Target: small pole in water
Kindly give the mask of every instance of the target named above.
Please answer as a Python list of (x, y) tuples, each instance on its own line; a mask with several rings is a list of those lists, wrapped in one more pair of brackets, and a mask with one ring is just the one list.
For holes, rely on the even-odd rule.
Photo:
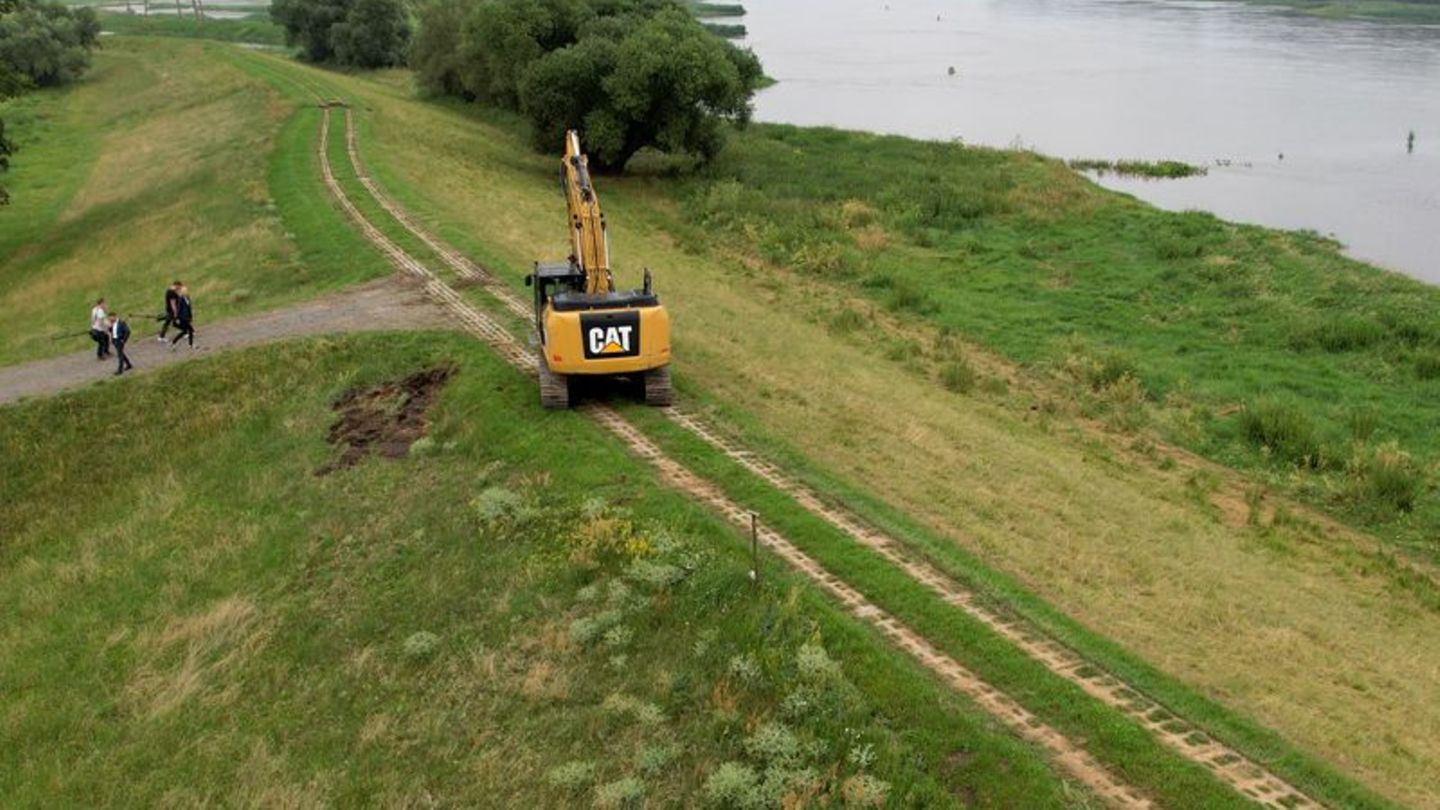
[(1415, 142), (1415, 134), (1413, 130), (1410, 130), (1407, 138), (1407, 154), (1413, 154)]

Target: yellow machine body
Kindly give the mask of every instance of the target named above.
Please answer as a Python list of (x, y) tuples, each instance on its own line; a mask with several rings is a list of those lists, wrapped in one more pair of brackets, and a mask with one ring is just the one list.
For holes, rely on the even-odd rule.
[(545, 361), (553, 373), (567, 375), (632, 374), (666, 366), (670, 361), (670, 325), (668, 312), (660, 305), (581, 311), (558, 311), (548, 302), (543, 311)]

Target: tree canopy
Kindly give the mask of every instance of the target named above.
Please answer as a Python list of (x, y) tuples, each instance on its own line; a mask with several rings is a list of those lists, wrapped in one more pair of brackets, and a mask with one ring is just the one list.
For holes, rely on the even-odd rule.
[[(34, 88), (56, 86), (79, 78), (90, 65), (90, 52), (96, 46), (100, 31), (98, 18), (93, 10), (88, 8), (73, 9), (57, 3), (28, 0), (0, 0), (0, 102)], [(0, 172), (8, 171), (10, 158), (16, 146), (6, 138), (4, 121), (0, 119)], [(0, 186), (0, 206), (9, 202), (9, 193)]]
[(672, 153), (712, 158), (723, 141), (724, 121), (747, 122), (751, 97), (763, 74), (755, 56), (706, 31), (685, 8), (671, 0), (433, 0), (419, 10), (419, 26), (411, 61), (424, 88), (519, 110), (530, 120), (537, 148), (556, 150), (566, 129), (581, 129), (594, 167), (620, 170), (640, 148), (653, 147)]
[(365, 68), (376, 68), (403, 64), (411, 33), (408, 12), (403, 0), (275, 0), (270, 7), (271, 19), (285, 28), (288, 44), (300, 47), (302, 55), (307, 61), (332, 63)]

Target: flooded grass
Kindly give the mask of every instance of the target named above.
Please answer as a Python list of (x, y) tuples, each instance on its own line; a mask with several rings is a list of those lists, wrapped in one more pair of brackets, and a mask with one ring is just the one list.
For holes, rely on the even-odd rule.
[(1209, 172), (1206, 167), (1173, 160), (1148, 161), (1140, 160), (1075, 159), (1068, 162), (1069, 167), (1078, 171), (1095, 173), (1100, 175), (1113, 174), (1123, 176), (1162, 179), (1177, 179), (1195, 176), (1203, 176)]

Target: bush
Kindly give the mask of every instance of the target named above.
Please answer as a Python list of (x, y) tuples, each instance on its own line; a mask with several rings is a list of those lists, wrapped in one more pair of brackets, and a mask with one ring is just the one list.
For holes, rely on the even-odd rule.
[(432, 632), (421, 631), (413, 634), (404, 641), (402, 649), (405, 657), (413, 661), (423, 661), (433, 657), (438, 650), (440, 643), (440, 637)]
[(780, 723), (771, 722), (762, 726), (745, 741), (745, 750), (753, 758), (768, 765), (793, 766), (801, 759), (801, 748), (799, 740), (789, 728)]
[(545, 775), (546, 781), (552, 786), (570, 793), (577, 793), (587, 787), (594, 781), (595, 767), (593, 763), (581, 761), (571, 761), (548, 770)]
[(971, 391), (974, 387), (977, 380), (977, 375), (972, 366), (964, 358), (946, 364), (940, 371), (940, 382), (943, 387), (950, 391), (963, 394)]
[(889, 784), (869, 775), (861, 774), (848, 779), (842, 784), (841, 794), (846, 808), (876, 808), (884, 806), (889, 792)]
[(1325, 317), (1318, 323), (1296, 331), (1291, 340), (1292, 348), (1301, 349), (1316, 347), (1334, 353), (1363, 349), (1382, 341), (1386, 336), (1386, 330), (1374, 321), (1354, 316)]
[(1319, 467), (1322, 460), (1322, 448), (1316, 427), (1308, 415), (1296, 404), (1266, 399), (1254, 403), (1244, 409), (1240, 417), (1240, 426), (1245, 437), (1256, 446), (1267, 449), (1278, 458), (1289, 463), (1311, 467)]
[(1351, 480), (1350, 491), (1353, 499), (1358, 503), (1382, 509), (1403, 512), (1411, 512), (1424, 485), (1423, 474), (1408, 454), (1401, 450), (1396, 443), (1392, 442), (1371, 450), (1358, 447), (1346, 468)]
[(763, 801), (758, 777), (754, 770), (742, 763), (730, 761), (722, 764), (708, 777), (703, 788), (703, 793), (708, 803), (718, 808), (725, 808), (733, 810), (747, 810), (761, 806)]
[(1422, 380), (1431, 380), (1440, 378), (1440, 353), (1434, 352), (1426, 352), (1415, 356), (1415, 368), (1417, 377)]
[(594, 807), (608, 809), (635, 808), (643, 805), (646, 787), (643, 781), (635, 777), (626, 777), (596, 788)]

